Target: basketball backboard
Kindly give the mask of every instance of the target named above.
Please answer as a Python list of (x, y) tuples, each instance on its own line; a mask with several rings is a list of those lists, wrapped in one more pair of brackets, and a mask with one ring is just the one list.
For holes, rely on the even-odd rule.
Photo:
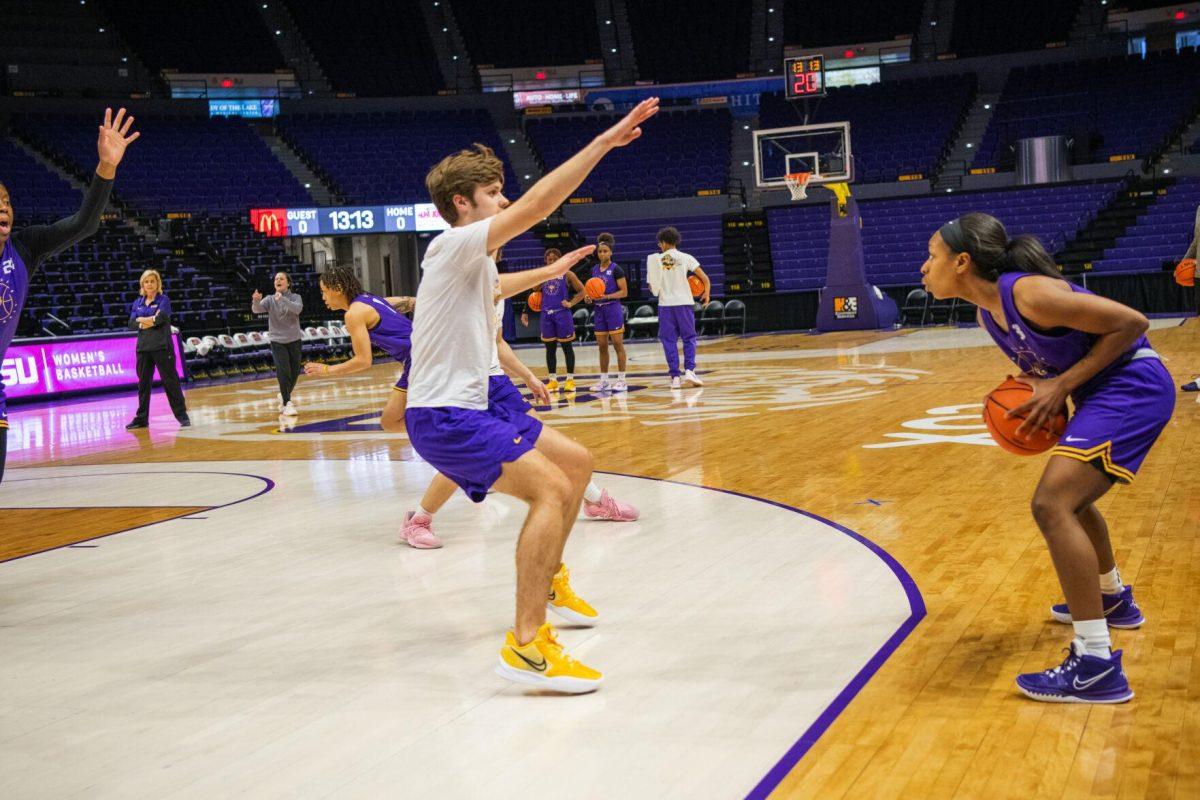
[(851, 147), (850, 122), (837, 122), (753, 131), (756, 180), (759, 189), (786, 188), (784, 176), (790, 173), (811, 172), (810, 185), (853, 182), (853, 157)]

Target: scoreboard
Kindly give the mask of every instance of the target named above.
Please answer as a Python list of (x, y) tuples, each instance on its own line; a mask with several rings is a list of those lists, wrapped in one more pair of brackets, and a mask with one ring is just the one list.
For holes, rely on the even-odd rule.
[(255, 230), (269, 237), (351, 235), (390, 233), (414, 233), (440, 231), (450, 228), (432, 203), (400, 205), (294, 208), (262, 208), (250, 210), (250, 221)]
[(815, 97), (822, 97), (826, 96), (825, 75), (825, 57), (821, 53), (812, 55), (786, 58), (784, 64), (785, 90), (786, 99), (793, 100)]

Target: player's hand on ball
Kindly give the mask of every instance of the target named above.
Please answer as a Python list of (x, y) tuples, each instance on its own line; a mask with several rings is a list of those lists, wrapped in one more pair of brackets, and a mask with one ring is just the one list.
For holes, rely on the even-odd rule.
[(1059, 378), (1043, 379), (1024, 374), (1015, 379), (1033, 388), (1033, 394), (1029, 400), (1016, 408), (1006, 412), (1006, 418), (1025, 416), (1025, 421), (1017, 428), (1016, 435), (1026, 439), (1037, 431), (1050, 428), (1055, 417), (1066, 412), (1066, 399), (1069, 393)]

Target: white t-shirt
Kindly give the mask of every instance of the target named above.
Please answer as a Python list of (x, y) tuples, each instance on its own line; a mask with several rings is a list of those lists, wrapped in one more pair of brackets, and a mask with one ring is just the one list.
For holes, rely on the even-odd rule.
[(430, 245), (421, 264), (424, 272), (418, 289), (412, 336), (412, 361), (407, 407), (452, 407), (486, 410), (488, 406), (488, 375), (495, 351), (495, 297), (499, 281), (497, 266), (487, 253), (487, 240), (491, 218), (444, 231)]
[(674, 306), (693, 305), (695, 301), (687, 279), (689, 273), (700, 266), (698, 261), (691, 255), (676, 249), (670, 249), (662, 253), (650, 254), (647, 259), (647, 279), (653, 294), (658, 297), (659, 306)]

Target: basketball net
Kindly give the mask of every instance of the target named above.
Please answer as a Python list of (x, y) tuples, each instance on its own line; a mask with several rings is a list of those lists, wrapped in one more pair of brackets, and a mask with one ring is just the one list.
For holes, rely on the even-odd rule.
[(812, 176), (812, 172), (785, 173), (784, 180), (790, 192), (793, 201), (806, 199), (807, 195), (807, 184)]

